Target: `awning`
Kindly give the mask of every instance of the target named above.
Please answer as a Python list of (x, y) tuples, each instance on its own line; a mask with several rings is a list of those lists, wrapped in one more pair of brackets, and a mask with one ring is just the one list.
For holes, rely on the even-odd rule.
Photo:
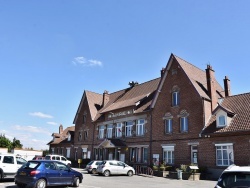
[(126, 147), (126, 145), (122, 140), (118, 139), (105, 139), (104, 141), (99, 144), (98, 148), (111, 148), (122, 147)]

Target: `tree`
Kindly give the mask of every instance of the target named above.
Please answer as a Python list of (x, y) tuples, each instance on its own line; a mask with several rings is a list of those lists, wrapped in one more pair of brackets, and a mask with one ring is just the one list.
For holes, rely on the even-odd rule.
[(4, 134), (0, 134), (0, 147), (7, 148), (10, 150), (11, 148), (12, 143), (11, 142), (8, 138), (6, 138)]
[(7, 137), (6, 139), (5, 134), (0, 134), (0, 147), (7, 148), (8, 148), (8, 151), (10, 151), (15, 148), (22, 148), (22, 144), (21, 144), (20, 140), (18, 140), (15, 138), (14, 138), (12, 143)]
[(12, 143), (12, 147), (13, 149), (16, 148), (22, 148), (23, 145), (20, 143), (20, 140), (16, 140), (15, 136)]

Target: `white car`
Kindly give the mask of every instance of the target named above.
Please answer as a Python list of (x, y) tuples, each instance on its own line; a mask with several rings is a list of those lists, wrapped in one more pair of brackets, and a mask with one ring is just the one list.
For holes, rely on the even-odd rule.
[(96, 174), (97, 173), (97, 169), (98, 165), (99, 165), (103, 162), (101, 161), (90, 161), (86, 166), (86, 171), (87, 169), (88, 173)]
[(218, 180), (217, 185), (214, 187), (217, 188), (241, 188), (250, 187), (250, 166), (241, 166), (231, 165), (226, 169), (225, 169)]
[(59, 155), (55, 155), (51, 154), (53, 155), (47, 155), (45, 156), (45, 160), (54, 160), (59, 161), (69, 166), (71, 166), (71, 161), (64, 157), (64, 156)]
[(135, 172), (134, 168), (128, 165), (121, 161), (113, 160), (104, 160), (97, 168), (97, 173), (100, 175), (108, 176), (113, 175), (122, 175), (134, 176), (132, 175), (136, 173)]

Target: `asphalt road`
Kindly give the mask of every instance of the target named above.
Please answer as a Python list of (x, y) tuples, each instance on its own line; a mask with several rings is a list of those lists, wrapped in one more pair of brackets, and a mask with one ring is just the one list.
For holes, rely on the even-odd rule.
[[(120, 188), (133, 188), (131, 187), (140, 188), (167, 188), (165, 187), (174, 188), (181, 188), (179, 187), (190, 188), (198, 187), (205, 188), (212, 188), (216, 185), (216, 181), (207, 181), (203, 180), (195, 181), (181, 180), (171, 179), (159, 177), (147, 177), (139, 176), (135, 175), (131, 177), (125, 176), (114, 176), (106, 177), (97, 175), (87, 174), (86, 171), (80, 170), (78, 170), (84, 174), (84, 178), (83, 183), (78, 187), (87, 188), (115, 188), (119, 187)], [(0, 182), (0, 188), (17, 188), (13, 181), (15, 180), (11, 179), (5, 179), (4, 181)]]

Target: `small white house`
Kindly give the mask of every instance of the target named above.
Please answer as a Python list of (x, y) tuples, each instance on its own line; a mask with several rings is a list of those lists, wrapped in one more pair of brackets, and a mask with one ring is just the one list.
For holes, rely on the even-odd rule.
[(43, 151), (32, 150), (18, 149), (13, 149), (12, 152), (14, 154), (17, 156), (21, 157), (27, 160), (31, 160), (36, 156), (41, 156), (43, 155)]

